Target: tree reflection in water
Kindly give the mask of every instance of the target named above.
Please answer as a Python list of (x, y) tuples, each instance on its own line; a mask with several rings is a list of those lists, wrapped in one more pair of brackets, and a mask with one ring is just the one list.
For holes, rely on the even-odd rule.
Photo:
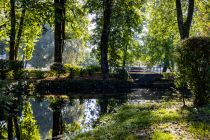
[[(68, 97), (56, 96), (51, 97), (47, 96), (41, 99), (35, 98), (29, 94), (28, 86), (27, 88), (28, 83), (21, 84), (10, 89), (9, 91), (5, 89), (5, 93), (8, 93), (7, 98), (11, 93), (11, 98), (12, 99), (8, 98), (9, 101), (5, 100), (6, 104), (11, 102), (12, 108), (16, 112), (17, 116), (12, 114), (12, 119), (11, 116), (11, 111), (6, 111), (5, 109), (6, 107), (2, 103), (0, 106), (2, 114), (0, 116), (0, 128), (1, 132), (0, 133), (0, 137), (3, 138), (9, 139), (15, 138), (17, 139), (22, 137), (23, 129), (25, 134), (32, 132), (28, 127), (22, 127), (27, 125), (21, 124), (22, 119), (27, 119), (27, 117), (24, 117), (22, 112), (23, 108), (22, 106), (28, 104), (28, 100), (30, 102), (31, 106), (29, 104), (28, 108), (32, 108), (32, 110), (27, 114), (25, 111), (25, 116), (29, 115), (31, 119), (27, 120), (30, 123), (35, 125), (33, 126), (39, 125), (39, 134), (37, 133), (38, 129), (37, 127), (36, 135), (42, 139), (65, 139), (73, 137), (79, 133), (85, 132), (93, 129), (100, 115), (113, 112), (115, 107), (121, 104), (122, 100), (116, 100), (110, 97), (96, 97), (99, 99), (81, 99), (83, 96), (77, 99), (69, 99)], [(11, 134), (9, 138), (7, 134)], [(19, 136), (18, 137), (17, 132), (19, 132)], [(18, 126), (19, 130), (15, 127)], [(17, 94), (19, 96), (13, 96)], [(4, 100), (0, 102), (3, 103)], [(4, 110), (1, 109), (4, 108)]]

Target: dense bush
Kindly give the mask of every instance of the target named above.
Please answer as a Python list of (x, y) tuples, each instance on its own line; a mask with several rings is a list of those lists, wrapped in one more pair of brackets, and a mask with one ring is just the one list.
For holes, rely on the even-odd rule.
[(176, 60), (178, 68), (179, 77), (181, 85), (185, 85), (182, 83), (186, 82), (186, 85), (188, 85), (191, 91), (194, 95), (195, 96), (194, 103), (195, 106), (199, 106), (207, 103), (210, 96), (210, 38), (208, 37), (193, 37), (195, 38), (190, 38), (181, 42), (180, 46), (176, 49)]
[(61, 63), (55, 63), (51, 65), (50, 68), (51, 71), (55, 72), (55, 73), (58, 78), (60, 75), (65, 73), (66, 72), (65, 69), (64, 65)]
[(16, 71), (22, 69), (23, 67), (23, 62), (21, 61), (9, 61), (9, 69), (12, 70)]
[(9, 67), (9, 61), (5, 60), (0, 60), (0, 79), (4, 80), (6, 77), (6, 72), (8, 71)]
[(129, 74), (127, 70), (123, 68), (119, 68), (115, 69), (116, 74), (116, 78), (120, 80), (128, 80), (129, 78)]
[(162, 74), (165, 79), (174, 80), (175, 76), (175, 73), (173, 72), (169, 72), (171, 73), (162, 73)]
[(33, 78), (42, 79), (48, 76), (49, 74), (50, 76), (49, 71), (45, 71), (37, 69), (27, 69), (25, 70), (24, 71), (26, 78)]
[(91, 66), (87, 66), (84, 71), (90, 76), (94, 75), (96, 72), (100, 72), (101, 71), (101, 67), (97, 65), (89, 65)]
[(10, 73), (9, 76), (10, 74), (9, 78), (19, 79), (24, 77), (23, 76), (24, 73), (22, 69), (23, 67), (23, 62), (21, 61), (16, 61), (4, 60), (0, 60), (0, 75), (1, 79), (5, 79), (8, 74), (6, 73)]
[(13, 73), (13, 78), (16, 79), (20, 79), (24, 77), (24, 71), (22, 70), (23, 68), (23, 62), (21, 61), (9, 61), (9, 68)]

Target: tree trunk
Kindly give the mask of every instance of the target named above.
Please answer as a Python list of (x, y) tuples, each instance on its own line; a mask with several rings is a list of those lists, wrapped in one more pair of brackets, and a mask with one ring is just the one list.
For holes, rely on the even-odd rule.
[(25, 7), (24, 7), (22, 11), (21, 16), (20, 23), (18, 31), (17, 38), (15, 45), (15, 60), (17, 60), (18, 51), (20, 44), (20, 42), (23, 30), (23, 26), (25, 15), (26, 10)]
[(190, 29), (192, 21), (194, 8), (194, 0), (188, 0), (188, 12), (186, 21), (184, 23), (183, 16), (182, 7), (181, 0), (176, 0), (176, 4), (177, 18), (178, 26), (180, 35), (180, 39), (182, 40), (189, 37)]
[(127, 52), (128, 46), (126, 45), (124, 50), (123, 63), (123, 67), (125, 70), (127, 57)]
[(100, 44), (101, 58), (101, 67), (103, 75), (103, 79), (108, 79), (109, 77), (109, 73), (108, 56), (108, 45), (110, 29), (111, 24), (110, 20), (111, 22), (112, 8), (112, 2), (114, 1), (110, 0), (103, 0), (104, 11), (103, 14), (103, 26), (101, 38)]
[(13, 140), (13, 122), (12, 118), (13, 118), (11, 114), (9, 114), (8, 119), (8, 127), (7, 125), (8, 129), (7, 132), (8, 130), (7, 134), (8, 132), (8, 140)]
[(107, 112), (108, 107), (108, 103), (109, 103), (107, 98), (106, 97), (104, 98), (99, 100), (100, 111), (100, 115), (106, 114)]
[(14, 123), (16, 135), (17, 140), (21, 140), (20, 132), (20, 128), (18, 122), (17, 116), (14, 116)]
[(54, 107), (53, 112), (53, 127), (52, 136), (52, 140), (57, 140), (62, 139), (63, 131), (63, 126), (62, 117), (61, 108), (57, 108), (55, 109)]
[(54, 0), (55, 16), (55, 32), (54, 32), (55, 45), (54, 58), (54, 62), (62, 63), (62, 53), (64, 44), (65, 28), (65, 0)]
[(10, 0), (10, 4), (11, 8), (10, 11), (11, 9), (10, 14), (11, 22), (10, 37), (10, 47), (9, 56), (9, 60), (15, 60), (15, 31), (16, 33), (15, 28), (16, 21), (15, 16), (15, 0)]
[(162, 72), (165, 73), (167, 71), (168, 67), (164, 64)]

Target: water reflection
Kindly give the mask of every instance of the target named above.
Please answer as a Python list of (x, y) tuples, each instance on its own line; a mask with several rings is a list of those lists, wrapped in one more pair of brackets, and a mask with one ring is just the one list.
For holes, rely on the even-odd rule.
[[(113, 112), (115, 107), (125, 102), (125, 99), (103, 98), (105, 99), (82, 99), (84, 100), (76, 99), (68, 100), (64, 103), (63, 101), (62, 106), (60, 104), (56, 104), (58, 105), (53, 107), (51, 102), (53, 102), (46, 98), (42, 100), (31, 99), (30, 102), (31, 102), (35, 118), (36, 118), (38, 126), (39, 126), (40, 132), (42, 139), (52, 139), (51, 135), (55, 136), (60, 136), (64, 138), (65, 139), (73, 137), (77, 134), (80, 133), (88, 131), (93, 129), (95, 123), (99, 117), (101, 115), (105, 113), (111, 113)], [(53, 130), (58, 132), (53, 135)], [(59, 137), (58, 137), (54, 139), (59, 139)], [(54, 126), (53, 128), (53, 124), (54, 122)]]
[[(39, 127), (39, 131), (42, 139), (69, 139), (80, 133), (92, 130), (97, 124), (97, 120), (99, 116), (107, 113), (111, 113), (115, 112), (116, 107), (128, 102), (129, 103), (143, 103), (148, 100), (156, 102), (168, 96), (174, 96), (170, 90), (142, 89), (136, 89), (130, 93), (116, 94), (89, 94), (85, 93), (84, 95), (81, 93), (76, 96), (72, 97), (66, 96), (45, 96), (41, 98), (34, 98), (30, 97), (26, 94), (19, 90), (14, 90), (10, 91), (14, 98), (13, 100), (8, 100), (13, 103), (8, 105), (6, 104), (10, 102), (6, 102), (5, 106), (10, 108), (7, 110), (2, 103), (0, 106), (1, 110), (0, 110), (4, 115), (0, 114), (0, 139), (6, 138), (11, 139), (15, 137), (18, 139), (18, 135), (8, 137), (6, 136), (9, 131), (8, 136), (15, 134), (12, 131), (23, 133), (22, 130), (21, 120), (14, 116), (19, 116), (24, 118), (22, 113), (22, 106), (27, 104), (27, 100), (31, 102), (34, 117), (36, 121), (35, 121)], [(10, 110), (15, 108), (16, 114)], [(14, 127), (17, 126), (17, 128), (13, 130), (9, 130)], [(9, 126), (14, 124), (16, 126)], [(17, 130), (19, 126), (21, 129)], [(30, 131), (29, 129), (25, 131)], [(4, 124), (7, 123), (7, 125)]]

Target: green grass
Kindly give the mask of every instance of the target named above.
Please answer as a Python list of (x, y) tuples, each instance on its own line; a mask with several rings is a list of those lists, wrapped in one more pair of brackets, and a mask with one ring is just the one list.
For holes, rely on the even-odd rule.
[(164, 132), (159, 131), (155, 131), (152, 135), (152, 140), (178, 140), (177, 137), (172, 134)]
[[(142, 139), (165, 140), (188, 139), (189, 134), (190, 139), (205, 138), (210, 139), (210, 127), (209, 129), (210, 123), (208, 122), (208, 118), (210, 115), (210, 107), (203, 107), (198, 111), (192, 108), (181, 109), (180, 103), (176, 102), (165, 102), (157, 104), (133, 105), (123, 105), (118, 109), (116, 113), (102, 116), (99, 121), (96, 128), (92, 131), (82, 134), (81, 134), (74, 138), (76, 140), (137, 140)], [(204, 116), (207, 118), (205, 123), (201, 122), (206, 118), (202, 118)], [(202, 120), (196, 120), (197, 116), (201, 117)], [(177, 131), (179, 127), (180, 131)], [(179, 132), (181, 134), (175, 134)]]

